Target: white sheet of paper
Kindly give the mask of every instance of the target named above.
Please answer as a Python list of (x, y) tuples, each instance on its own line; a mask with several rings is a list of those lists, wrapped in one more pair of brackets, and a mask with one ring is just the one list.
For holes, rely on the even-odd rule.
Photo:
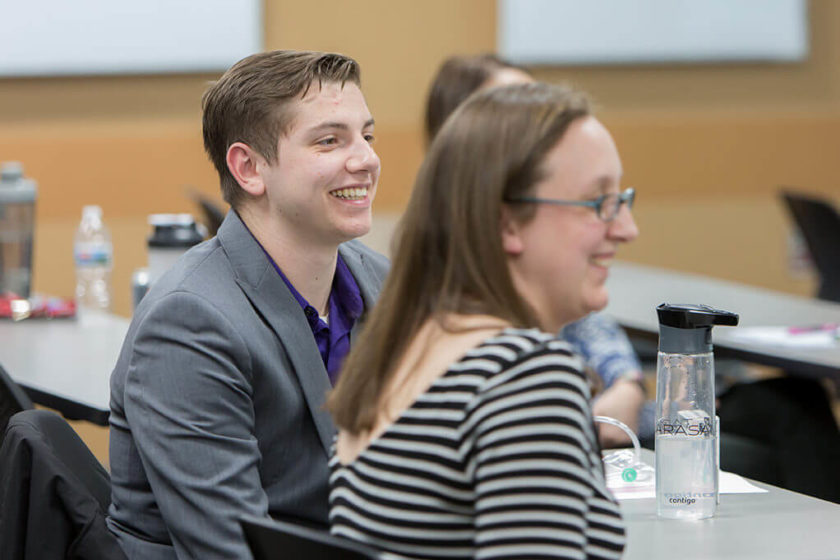
[(779, 326), (769, 326), (765, 327), (741, 327), (730, 332), (727, 336), (730, 340), (737, 340), (748, 343), (797, 348), (825, 348), (835, 346), (838, 342), (836, 335), (837, 331), (833, 329), (817, 330), (791, 333), (789, 327)]
[(719, 483), (720, 485), (720, 493), (725, 494), (750, 493), (765, 493), (769, 491), (753, 484), (742, 476), (732, 473), (724, 471), (720, 471)]

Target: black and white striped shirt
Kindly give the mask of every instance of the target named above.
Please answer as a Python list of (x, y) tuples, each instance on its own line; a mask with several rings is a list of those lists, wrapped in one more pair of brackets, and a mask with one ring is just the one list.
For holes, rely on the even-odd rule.
[(466, 354), (433, 383), (429, 389), (351, 463), (343, 466), (333, 453), (330, 463), (330, 520), (333, 533), (370, 544), (380, 549), (411, 558), (620, 558), (626, 540), (619, 508), (606, 487), (589, 401), (589, 388), (579, 360), (564, 343), (536, 330), (507, 329)]

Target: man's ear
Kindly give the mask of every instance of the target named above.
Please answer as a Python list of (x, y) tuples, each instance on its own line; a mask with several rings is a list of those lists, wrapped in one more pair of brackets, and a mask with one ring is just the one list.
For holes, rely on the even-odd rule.
[(502, 204), (501, 213), (501, 222), (500, 226), (502, 241), (502, 245), (504, 252), (510, 256), (518, 256), (524, 251), (524, 242), (521, 234), (522, 226), (508, 206)]
[(229, 146), (226, 155), (226, 161), (228, 169), (241, 188), (251, 195), (255, 197), (262, 195), (265, 191), (265, 187), (259, 167), (263, 159), (255, 150), (246, 144), (241, 142), (235, 142)]

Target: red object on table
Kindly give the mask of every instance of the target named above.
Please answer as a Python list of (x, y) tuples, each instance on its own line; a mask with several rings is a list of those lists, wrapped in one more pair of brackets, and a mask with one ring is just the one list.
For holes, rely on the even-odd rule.
[(74, 300), (57, 297), (47, 297), (36, 295), (27, 300), (20, 298), (14, 293), (0, 294), (0, 319), (10, 319), (21, 320), (27, 318), (67, 318), (74, 317), (76, 313), (76, 304)]

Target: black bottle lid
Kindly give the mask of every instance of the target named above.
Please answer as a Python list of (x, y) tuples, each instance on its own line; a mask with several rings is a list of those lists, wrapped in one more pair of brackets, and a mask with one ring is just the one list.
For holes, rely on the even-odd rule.
[(656, 308), (659, 319), (660, 332), (659, 351), (668, 353), (693, 354), (711, 352), (712, 348), (711, 330), (714, 325), (737, 326), (739, 319), (738, 314), (714, 308), (708, 305), (696, 304), (671, 304), (663, 303)]
[(198, 230), (194, 218), (188, 214), (154, 214), (149, 217), (149, 224), (153, 226), (153, 234), (147, 239), (149, 247), (173, 249), (186, 249), (201, 242), (204, 238)]

